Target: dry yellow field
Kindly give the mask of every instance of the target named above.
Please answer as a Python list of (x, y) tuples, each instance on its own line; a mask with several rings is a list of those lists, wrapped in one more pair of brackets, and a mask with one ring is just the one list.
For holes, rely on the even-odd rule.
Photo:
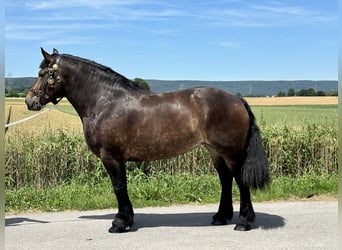
[[(64, 131), (82, 131), (82, 124), (80, 118), (77, 116), (69, 114), (56, 110), (52, 110), (30, 120), (12, 127), (8, 131), (8, 133), (15, 132), (19, 130), (32, 131), (32, 133), (38, 133), (43, 130), (50, 129), (61, 129)], [(28, 110), (25, 103), (24, 104), (24, 99), (15, 98), (6, 98), (5, 103), (5, 116), (7, 121), (8, 113), (11, 106), (12, 108), (11, 117), (10, 122), (16, 121), (33, 115), (40, 112), (30, 111)], [(68, 102), (63, 100), (59, 105), (70, 105)]]
[[(19, 130), (29, 131), (33, 133), (37, 133), (45, 129), (54, 129), (52, 130), (60, 129), (64, 131), (82, 131), (82, 124), (78, 116), (69, 114), (56, 110), (52, 110), (36, 117), (28, 121), (15, 126), (8, 130), (8, 134), (17, 132)], [(252, 98), (245, 98), (250, 105), (317, 105), (338, 104), (338, 97), (278, 97), (264, 98), (254, 97)], [(23, 98), (6, 98), (5, 103), (5, 117), (7, 118), (10, 105), (12, 108), (11, 122), (25, 118), (38, 113), (33, 111), (28, 111)], [(63, 99), (58, 105), (61, 106), (70, 104), (67, 100)]]
[(312, 97), (261, 97), (251, 97), (245, 98), (247, 102), (251, 105), (321, 105), (338, 104), (338, 97), (336, 96), (321, 97), (317, 97)]

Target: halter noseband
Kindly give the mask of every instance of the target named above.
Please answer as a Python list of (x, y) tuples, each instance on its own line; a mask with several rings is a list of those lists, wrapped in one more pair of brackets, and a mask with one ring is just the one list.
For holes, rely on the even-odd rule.
[(43, 97), (45, 100), (50, 101), (55, 105), (60, 101), (63, 97), (57, 100), (56, 98), (51, 98), (44, 90), (48, 86), (50, 88), (54, 88), (55, 84), (55, 80), (60, 86), (62, 82), (61, 79), (61, 78), (58, 74), (56, 77), (56, 81), (54, 78), (54, 73), (58, 71), (58, 64), (53, 64), (52, 67), (49, 68), (48, 71), (49, 76), (46, 82), (47, 83), (42, 84), (43, 90), (41, 89), (38, 90), (38, 91), (33, 88), (30, 89), (31, 92), (34, 93), (35, 96), (39, 97)]

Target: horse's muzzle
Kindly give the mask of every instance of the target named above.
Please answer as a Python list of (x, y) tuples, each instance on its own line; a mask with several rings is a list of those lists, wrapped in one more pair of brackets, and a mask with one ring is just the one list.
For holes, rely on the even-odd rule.
[(26, 103), (29, 110), (36, 111), (40, 111), (43, 107), (43, 106), (40, 102), (40, 98), (34, 97), (30, 99), (28, 98), (25, 99), (25, 103)]

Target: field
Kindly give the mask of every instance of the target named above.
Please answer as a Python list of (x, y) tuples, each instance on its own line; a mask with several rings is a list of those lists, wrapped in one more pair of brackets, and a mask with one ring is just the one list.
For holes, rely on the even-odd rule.
[[(14, 130), (26, 131), (31, 132), (38, 132), (42, 130), (51, 129), (62, 129), (65, 131), (75, 131), (73, 130), (81, 131), (82, 127), (81, 121), (72, 107), (68, 102), (63, 100), (59, 105), (59, 108), (46, 113), (24, 123), (18, 125), (8, 130), (9, 135)], [(11, 115), (11, 122), (19, 120), (32, 115), (37, 114), (37, 112), (31, 111), (28, 110), (22, 98), (6, 98), (5, 103), (5, 116), (7, 119), (10, 106), (12, 110)], [(49, 108), (52, 105), (48, 105)]]
[[(75, 111), (68, 102), (63, 100), (58, 106), (58, 108), (19, 125), (11, 127), (6, 134), (6, 172), (5, 176), (6, 192), (6, 211), (34, 209), (46, 210), (102, 208), (116, 206), (108, 178), (99, 160), (90, 153), (85, 144), (82, 133), (82, 124)], [(337, 98), (333, 97), (287, 98), (246, 98), (251, 105), (262, 132), (264, 145), (268, 155), (273, 180), (270, 189), (266, 192), (257, 192), (253, 194), (253, 200), (294, 199), (313, 195), (321, 195), (335, 197), (337, 193)], [(135, 206), (165, 205), (177, 203), (200, 202), (217, 202), (219, 198), (219, 182), (206, 151), (200, 147), (184, 155), (165, 161), (158, 161), (147, 163), (128, 163), (128, 173), (129, 191)], [(5, 103), (6, 118), (10, 107), (12, 107), (11, 122), (37, 113), (27, 110), (23, 99), (6, 99)], [(234, 199), (238, 199), (238, 191), (234, 186)]]
[[(302, 124), (303, 122), (332, 121), (337, 123), (337, 109), (338, 97), (292, 97), (270, 98), (258, 98), (246, 98), (247, 102), (251, 105), (258, 121), (263, 120), (264, 119), (267, 124), (276, 123), (284, 124), (284, 122), (294, 124)], [(26, 130), (33, 132), (41, 131), (43, 129), (61, 129), (64, 131), (82, 131), (82, 125), (80, 120), (72, 106), (66, 100), (62, 100), (59, 104), (57, 110), (53, 110), (26, 122), (16, 126), (15, 129)], [(27, 110), (24, 99), (20, 98), (7, 98), (5, 102), (5, 116), (8, 116), (9, 107), (12, 106), (12, 114), (11, 121), (15, 121), (37, 113), (37, 112)]]
[(337, 105), (338, 103), (338, 97), (270, 97), (268, 98), (248, 97), (246, 98), (245, 98), (250, 105), (284, 105), (284, 106), (291, 105)]

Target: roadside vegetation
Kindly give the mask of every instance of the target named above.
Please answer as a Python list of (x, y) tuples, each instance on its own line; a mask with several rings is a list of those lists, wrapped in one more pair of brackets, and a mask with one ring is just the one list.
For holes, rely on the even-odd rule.
[[(47, 211), (70, 209), (95, 209), (115, 207), (116, 202), (109, 179), (101, 163), (87, 148), (80, 128), (68, 129), (51, 129), (44, 124), (39, 124), (39, 134), (36, 128), (11, 128), (6, 135), (5, 175), (6, 195), (6, 211), (42, 210)], [(261, 201), (308, 198), (322, 195), (334, 198), (337, 196), (338, 179), (337, 150), (337, 105), (306, 105), (302, 106), (252, 106), (262, 132), (263, 142), (269, 158), (272, 181), (270, 187), (263, 191), (253, 191), (253, 201)], [(168, 160), (136, 163), (132, 162), (127, 163), (128, 175), (128, 190), (134, 207), (155, 206), (189, 203), (210, 203), (219, 201), (220, 193), (220, 184), (208, 154), (204, 148), (199, 147), (183, 155)], [(69, 105), (62, 105), (57, 112), (78, 118)], [(239, 200), (239, 193), (235, 184), (233, 194), (235, 202)]]

